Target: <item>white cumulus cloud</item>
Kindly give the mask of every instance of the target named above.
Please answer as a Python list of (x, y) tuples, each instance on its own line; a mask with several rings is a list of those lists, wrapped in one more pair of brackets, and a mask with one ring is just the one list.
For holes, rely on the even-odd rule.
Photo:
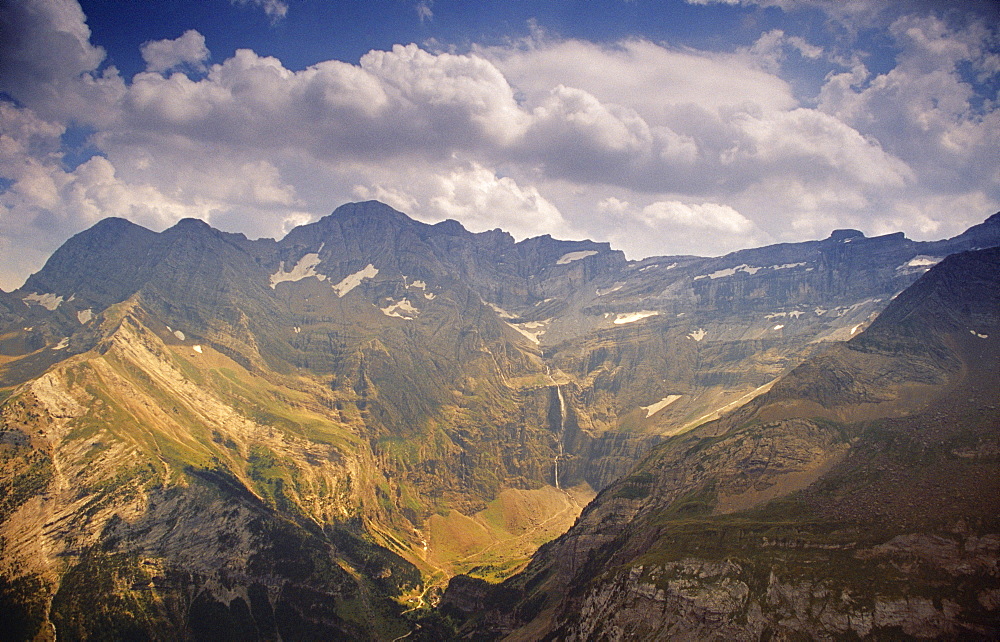
[[(141, 47), (147, 68), (128, 80), (104, 63), (104, 51), (92, 44), (83, 12), (73, 0), (24, 0), (2, 14), (16, 37), (0, 44), (0, 89), (13, 99), (0, 101), (0, 247), (30, 248), (0, 265), (0, 287), (15, 285), (64, 239), (106, 215), (118, 215), (159, 230), (186, 215), (253, 236), (284, 234), (290, 226), (320, 217), (349, 199), (377, 198), (428, 223), (453, 217), (477, 232), (500, 226), (520, 237), (539, 234), (610, 241), (634, 258), (654, 254), (716, 254), (759, 243), (813, 239), (837, 227), (856, 227), (870, 233), (900, 229), (925, 238), (955, 234), (1000, 208), (1000, 110), (975, 84), (994, 80), (1000, 68), (996, 27), (979, 19), (958, 24), (931, 13), (897, 15), (887, 33), (897, 54), (892, 64), (873, 73), (860, 56), (844, 57), (785, 30), (768, 29), (750, 46), (726, 52), (704, 51), (634, 38), (603, 45), (536, 32), (528, 39), (490, 47), (472, 46), (464, 53), (430, 51), (413, 44), (372, 51), (355, 63), (331, 60), (293, 71), (280, 60), (244, 48), (211, 65), (204, 38), (195, 30)], [(828, 65), (831, 71), (813, 96), (798, 96), (784, 75), (789, 58)], [(61, 139), (69, 127), (87, 126), (98, 155), (75, 167), (67, 161)], [(288, 8), (283, 2), (235, 0), (282, 18)]]
[(204, 63), (209, 57), (210, 53), (206, 46), (204, 35), (193, 29), (185, 32), (179, 38), (146, 42), (141, 48), (142, 57), (147, 64), (147, 71), (161, 73), (178, 67), (189, 66), (196, 71), (204, 71), (205, 67)]

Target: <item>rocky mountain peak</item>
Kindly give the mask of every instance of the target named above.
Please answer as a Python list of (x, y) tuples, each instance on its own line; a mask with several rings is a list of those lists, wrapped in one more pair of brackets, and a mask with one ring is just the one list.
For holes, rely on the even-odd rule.
[(469, 233), (467, 231), (461, 223), (452, 219), (447, 219), (433, 225), (432, 228), (437, 231), (447, 235), (456, 236)]
[(863, 238), (865, 235), (861, 231), (854, 229), (837, 229), (832, 232), (828, 240), (835, 241), (843, 241), (848, 239)]
[(192, 230), (206, 230), (211, 229), (210, 225), (201, 219), (190, 217), (186, 217), (177, 221), (174, 226), (168, 229), (167, 232), (175, 231), (176, 232)]

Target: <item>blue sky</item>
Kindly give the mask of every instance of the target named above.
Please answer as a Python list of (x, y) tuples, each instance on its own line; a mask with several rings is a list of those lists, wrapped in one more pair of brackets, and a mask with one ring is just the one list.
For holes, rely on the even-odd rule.
[(999, 3), (992, 0), (729, 0), (653, 1), (303, 0), (0, 0), (0, 288), (16, 288), (65, 239), (106, 216), (120, 216), (159, 230), (188, 215), (251, 237), (278, 236), (351, 200), (378, 198), (422, 221), (455, 218), (474, 231), (503, 227), (519, 238), (541, 234), (608, 241), (634, 258), (660, 254), (716, 255), (753, 245), (820, 238), (843, 226), (878, 234), (901, 230), (917, 240), (952, 236), (1000, 209)]

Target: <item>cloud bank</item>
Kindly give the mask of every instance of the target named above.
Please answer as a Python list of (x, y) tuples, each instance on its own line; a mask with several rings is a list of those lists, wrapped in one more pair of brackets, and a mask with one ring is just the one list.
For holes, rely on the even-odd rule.
[[(432, 51), (412, 44), (368, 53), (355, 64), (330, 60), (296, 71), (246, 48), (214, 65), (204, 37), (195, 30), (141, 46), (146, 69), (128, 80), (104, 63), (104, 51), (92, 45), (82, 10), (71, 0), (25, 0), (0, 14), (6, 32), (18, 36), (0, 47), (0, 89), (12, 99), (0, 103), (0, 251), (10, 257), (0, 267), (0, 287), (15, 288), (65, 238), (106, 216), (121, 216), (159, 230), (188, 215), (253, 236), (277, 236), (350, 200), (377, 198), (421, 220), (457, 219), (474, 231), (502, 227), (521, 237), (539, 234), (609, 240), (633, 258), (657, 254), (718, 254), (755, 244), (813, 238), (845, 225), (877, 234), (902, 229), (921, 239), (954, 234), (1000, 207), (1000, 110), (987, 89), (1000, 72), (996, 28), (978, 20), (956, 26), (938, 14), (900, 15), (886, 31), (898, 53), (893, 68), (874, 74), (859, 56), (845, 56), (779, 30), (764, 32), (754, 46), (727, 52), (682, 49), (637, 38), (604, 45), (535, 33), (525, 40), (458, 53)], [(785, 76), (795, 60), (823, 61), (830, 68), (814, 96), (798, 96)], [(66, 134), (83, 129), (97, 154), (74, 166), (65, 149)], [(285, 16), (282, 2), (254, 2), (274, 17)]]

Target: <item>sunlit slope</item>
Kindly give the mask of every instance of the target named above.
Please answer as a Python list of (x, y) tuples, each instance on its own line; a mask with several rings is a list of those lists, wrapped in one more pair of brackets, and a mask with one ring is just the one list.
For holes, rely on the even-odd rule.
[[(401, 629), (396, 607), (385, 597), (419, 584), (419, 573), (411, 564), (363, 539), (361, 529), (330, 530), (330, 523), (345, 524), (367, 504), (378, 504), (364, 470), (372, 465), (358, 445), (357, 421), (330, 411), (337, 399), (307, 380), (266, 381), (211, 348), (180, 342), (136, 305), (121, 305), (106, 312), (102, 322), (109, 334), (94, 349), (65, 361), (17, 393), (5, 406), (5, 461), (48, 482), (43, 491), (7, 506), (3, 527), (6, 600), (22, 599), (30, 605), (22, 626), (76, 638), (98, 631), (108, 635), (200, 636), (230, 625), (257, 634), (290, 636), (304, 632), (379, 638)], [(395, 575), (372, 573), (374, 560), (358, 549), (371, 549)], [(14, 482), (24, 488), (24, 474)]]

